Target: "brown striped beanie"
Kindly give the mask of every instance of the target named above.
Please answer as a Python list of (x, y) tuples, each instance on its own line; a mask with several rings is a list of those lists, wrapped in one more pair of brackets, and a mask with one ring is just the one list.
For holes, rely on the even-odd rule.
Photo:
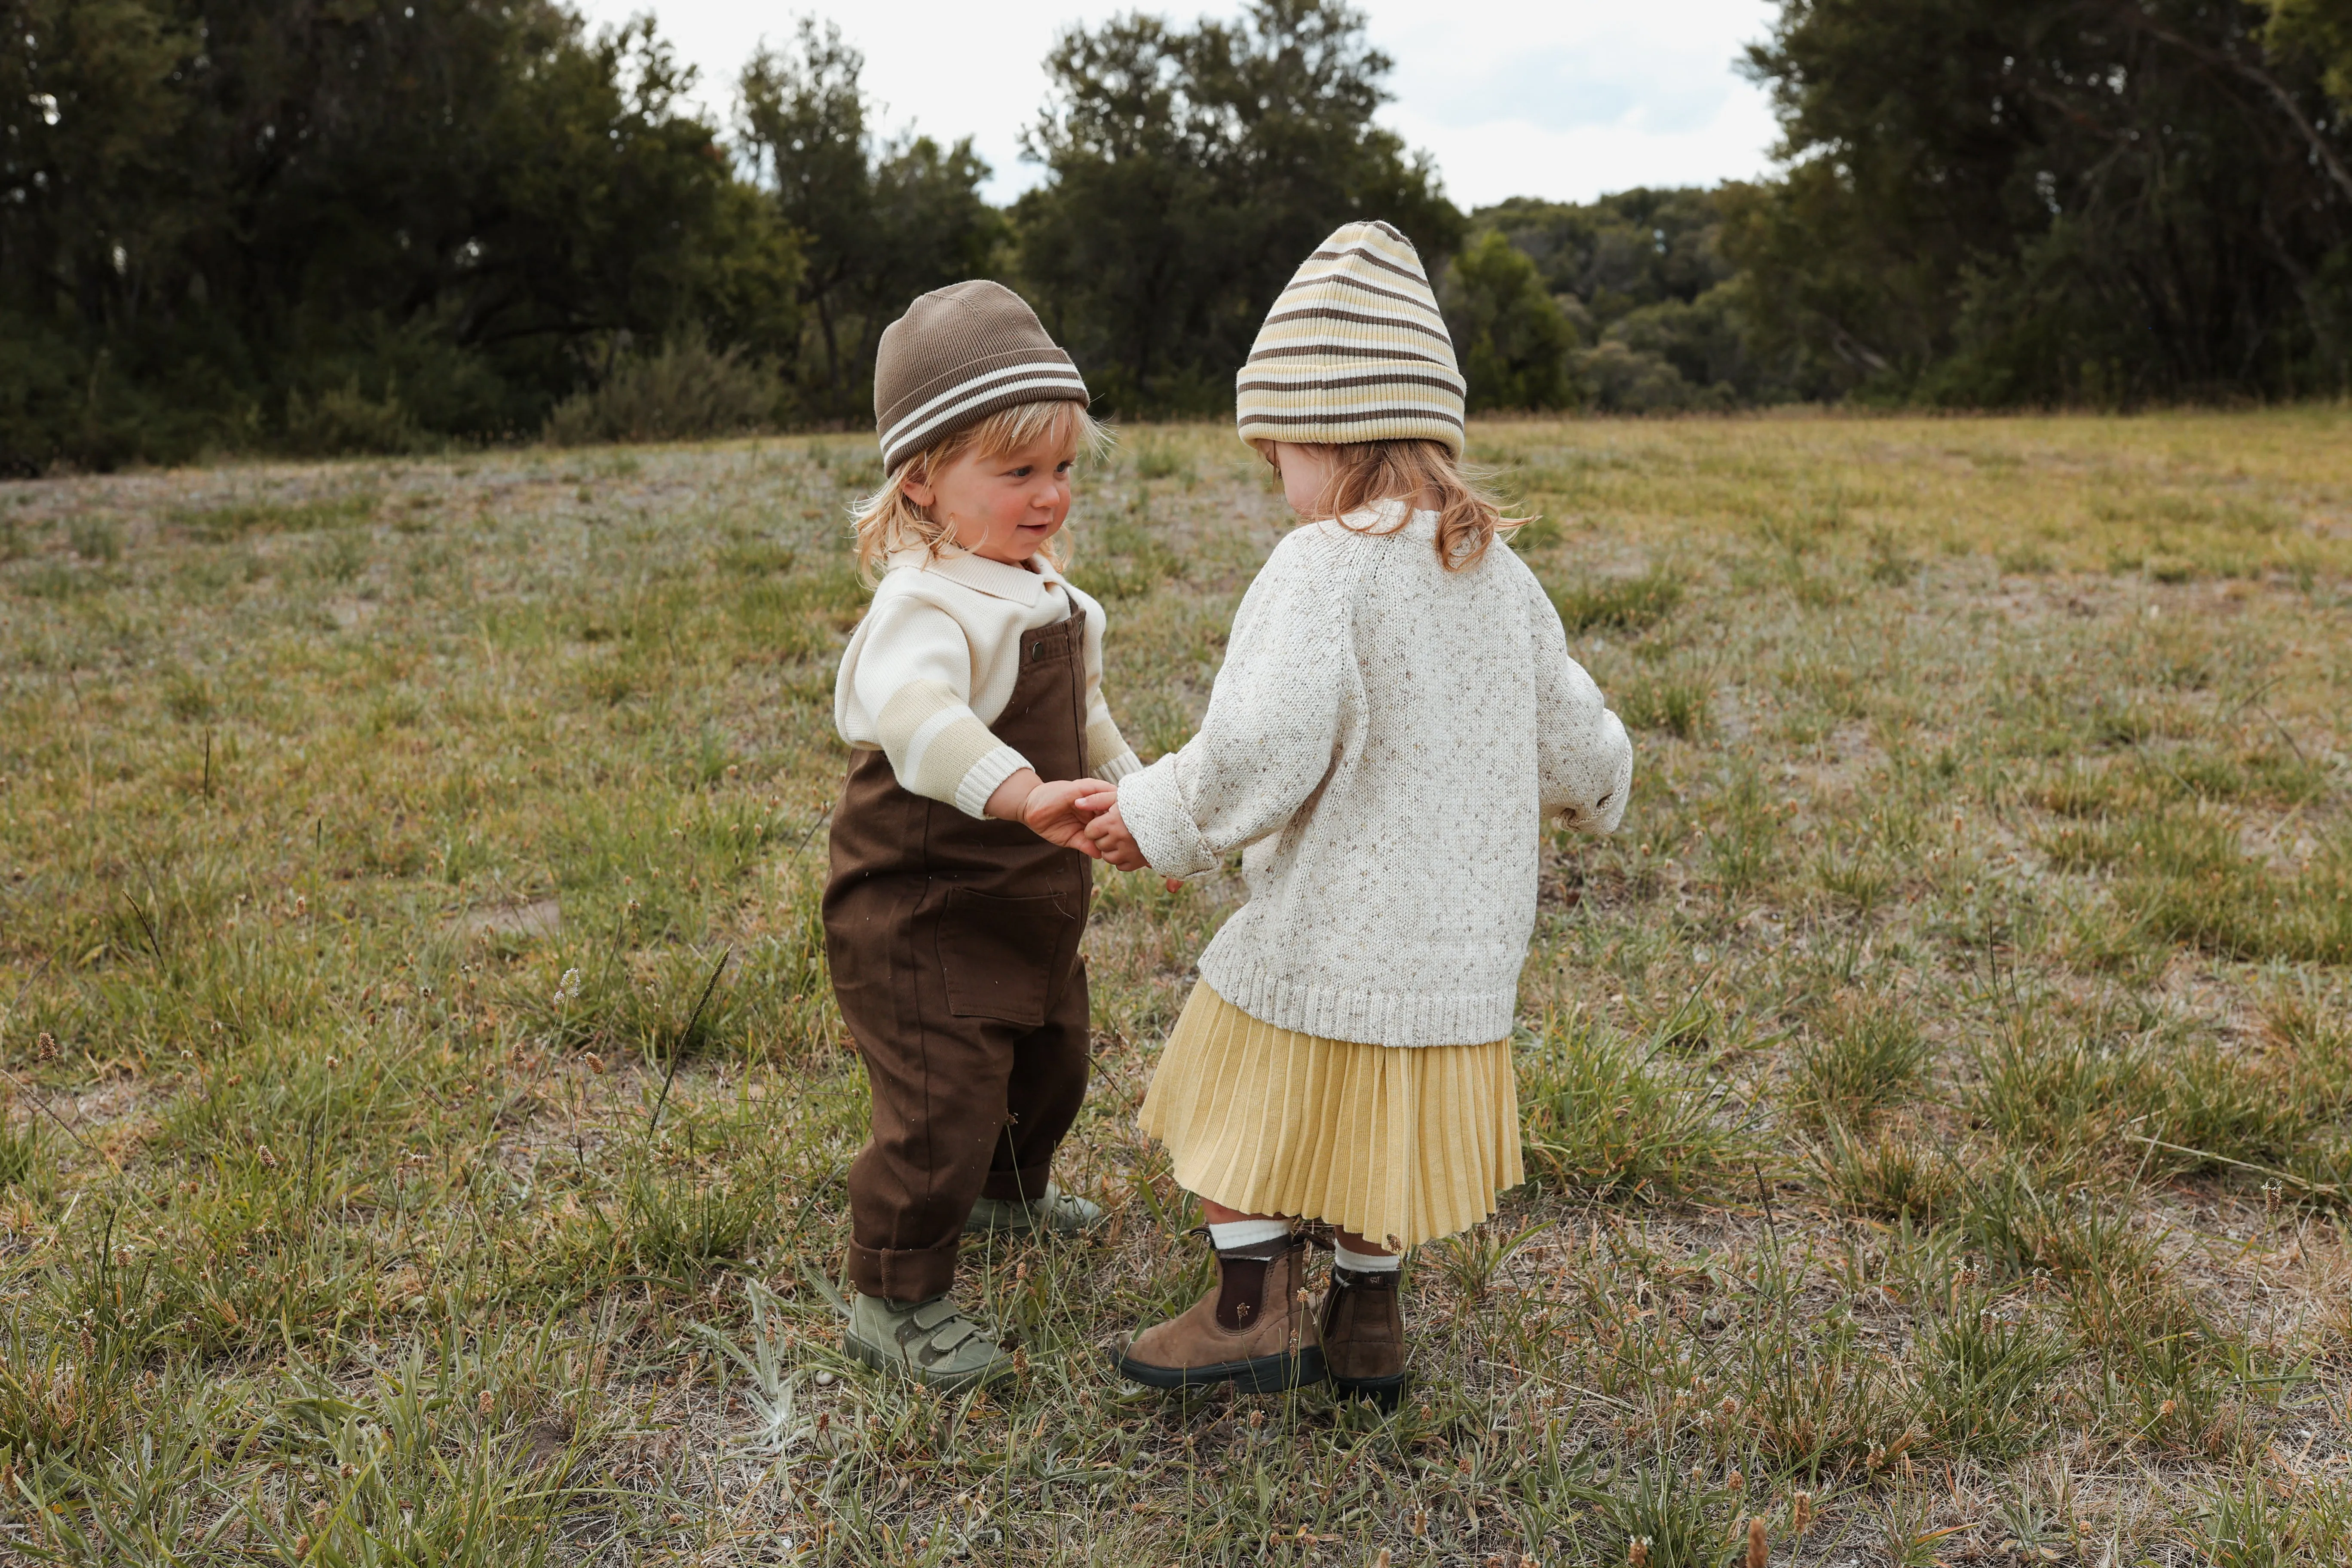
[(1237, 381), (1237, 421), (1242, 439), (1331, 444), (1425, 438), (1445, 445), (1458, 458), (1464, 447), (1465, 388), (1447, 329), (1416, 250), (1401, 231), (1382, 221), (1357, 221), (1337, 229), (1300, 267), (1268, 314)]
[(886, 471), (895, 469), (904, 459), (998, 412), (1024, 404), (1053, 401), (1090, 402), (1087, 386), (1068, 354), (1054, 342), (1029, 305), (1009, 289), (991, 280), (975, 279), (921, 295), (880, 337), (875, 375), (876, 416)]

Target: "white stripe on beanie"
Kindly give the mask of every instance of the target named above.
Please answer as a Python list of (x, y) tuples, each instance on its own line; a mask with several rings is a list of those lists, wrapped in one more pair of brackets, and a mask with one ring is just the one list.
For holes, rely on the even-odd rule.
[[(887, 452), (919, 446), (929, 434), (952, 423), (981, 403), (1006, 395), (1034, 391), (1076, 392), (1078, 401), (1085, 401), (1087, 387), (1074, 366), (1030, 363), (1011, 366), (975, 377), (939, 395), (880, 435), (880, 443)], [(1020, 396), (1015, 402), (1041, 400)]]

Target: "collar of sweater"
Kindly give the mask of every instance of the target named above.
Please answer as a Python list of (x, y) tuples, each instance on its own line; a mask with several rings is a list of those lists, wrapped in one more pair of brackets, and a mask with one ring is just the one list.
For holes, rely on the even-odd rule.
[(1402, 538), (1424, 543), (1434, 539), (1439, 520), (1438, 511), (1422, 509), (1403, 517), (1405, 509), (1402, 500), (1392, 499), (1377, 502), (1337, 519), (1322, 519), (1312, 524), (1336, 536), (1349, 534)]
[(1043, 555), (1033, 556), (1025, 566), (1008, 564), (967, 552), (935, 557), (919, 549), (897, 552), (889, 557), (888, 568), (923, 571), (982, 593), (1026, 606), (1034, 606), (1049, 585), (1060, 585), (1065, 579)]

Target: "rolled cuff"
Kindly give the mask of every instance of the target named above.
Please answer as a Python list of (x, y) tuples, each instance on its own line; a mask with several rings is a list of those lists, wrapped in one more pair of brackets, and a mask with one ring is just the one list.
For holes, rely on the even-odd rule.
[(1218, 860), (1184, 803), (1175, 775), (1175, 755), (1171, 755), (1118, 780), (1120, 816), (1151, 868), (1166, 877), (1189, 878), (1214, 868)]
[(960, 1234), (939, 1247), (918, 1249), (892, 1249), (868, 1247), (853, 1240), (847, 1249), (847, 1271), (854, 1288), (862, 1294), (898, 1303), (919, 1302), (945, 1294), (952, 1288), (961, 1239)]
[(1014, 773), (1031, 765), (1021, 752), (1001, 743), (968, 769), (955, 789), (952, 804), (969, 816), (978, 819), (986, 819), (985, 805), (997, 788)]
[(1601, 834), (1613, 833), (1622, 821), (1628, 803), (1633, 772), (1633, 755), (1630, 740), (1620, 719), (1612, 712), (1603, 714), (1614, 754), (1610, 788), (1589, 806), (1577, 814), (1579, 826)]

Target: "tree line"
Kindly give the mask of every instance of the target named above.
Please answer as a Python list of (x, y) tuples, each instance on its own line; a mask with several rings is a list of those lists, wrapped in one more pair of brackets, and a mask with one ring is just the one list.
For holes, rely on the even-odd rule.
[(182, 458), (209, 450), (402, 451), (453, 442), (646, 437), (865, 421), (878, 331), (918, 292), (971, 275), (997, 276), (1027, 294), (1115, 414), (1213, 415), (1230, 407), (1232, 373), (1297, 258), (1339, 220), (1379, 216), (1409, 233), (1433, 265), (1477, 407), (1646, 411), (1838, 399), (2001, 406), (2344, 395), (2352, 385), (2352, 3), (2333, 0), (1788, 0), (1746, 68), (1772, 92), (1784, 131), (1780, 175), (1765, 182), (1458, 210), (1431, 163), (1375, 121), (1391, 67), (1345, 0), (1252, 0), (1236, 18), (1181, 26), (1140, 12), (1062, 34), (1046, 63), (1050, 94), (1023, 143), (1044, 177), (1008, 208), (990, 205), (973, 146), (878, 127), (856, 50), (813, 16), (746, 64), (723, 124), (688, 106), (693, 81), (647, 18), (600, 33), (545, 0), (0, 0), (0, 465), (12, 472)]

